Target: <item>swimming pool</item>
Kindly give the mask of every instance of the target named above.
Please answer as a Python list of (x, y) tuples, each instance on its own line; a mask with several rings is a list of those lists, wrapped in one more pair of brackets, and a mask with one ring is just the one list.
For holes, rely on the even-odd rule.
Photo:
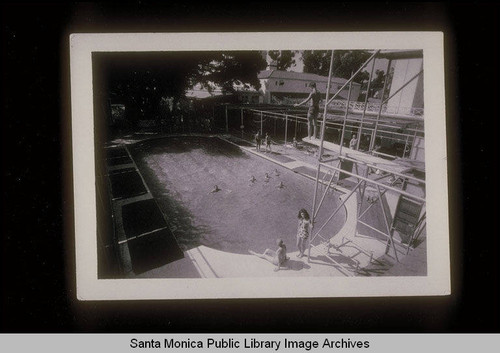
[[(302, 208), (311, 211), (315, 182), (280, 165), (243, 150), (239, 147), (216, 137), (188, 137), (171, 137), (144, 141), (133, 146), (130, 150), (135, 161), (173, 232), (181, 249), (186, 250), (202, 245), (231, 253), (248, 254), (249, 250), (261, 252), (267, 248), (276, 248), (275, 242), (278, 237), (283, 239), (289, 251), (296, 251), (297, 213)], [(318, 225), (328, 218), (338, 204), (338, 194), (331, 192), (325, 200), (317, 218)], [(321, 233), (328, 237), (336, 234), (345, 222), (345, 214), (342, 210), (330, 222)], [(282, 161), (287, 159), (285, 155), (269, 154), (271, 158)], [(216, 184), (221, 189), (217, 192), (211, 192)], [(253, 174), (256, 180), (252, 183), (250, 179)], [(265, 172), (270, 176), (266, 183)]]

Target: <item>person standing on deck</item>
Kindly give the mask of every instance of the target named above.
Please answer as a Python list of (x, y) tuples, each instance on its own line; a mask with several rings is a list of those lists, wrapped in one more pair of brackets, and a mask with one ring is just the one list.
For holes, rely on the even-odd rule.
[(262, 139), (260, 133), (260, 132), (259, 130), (255, 136), (256, 148), (257, 151), (260, 151), (261, 143)]
[(355, 134), (353, 134), (351, 139), (349, 143), (349, 148), (355, 150), (356, 150), (357, 146), (358, 138), (357, 140), (357, 135)]
[(295, 107), (302, 105), (309, 102), (309, 109), (307, 114), (308, 122), (308, 138), (314, 137), (315, 139), (317, 136), (317, 119), (319, 112), (319, 104), (321, 100), (321, 94), (316, 88), (316, 83), (312, 82), (310, 84), (311, 92), (307, 98), (303, 101), (297, 104), (294, 104)]
[(268, 133), (266, 133), (265, 140), (266, 148), (266, 152), (271, 152), (271, 139)]
[(301, 209), (298, 214), (298, 219), (299, 219), (298, 223), (297, 238), (297, 245), (299, 252), (298, 256), (299, 258), (303, 257), (306, 248), (306, 244), (309, 237), (311, 228), (311, 224), (310, 217), (308, 213), (305, 209)]

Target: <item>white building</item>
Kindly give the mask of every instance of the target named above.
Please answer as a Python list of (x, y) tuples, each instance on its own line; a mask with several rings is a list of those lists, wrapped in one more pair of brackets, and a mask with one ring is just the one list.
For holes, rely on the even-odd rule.
[[(322, 94), (326, 94), (328, 81), (328, 77), (309, 73), (302, 73), (291, 71), (287, 71), (277, 70), (276, 65), (271, 64), (268, 69), (260, 72), (258, 76), (261, 84), (262, 103), (274, 103), (291, 104), (307, 97), (310, 92), (309, 84), (312, 82), (316, 83), (316, 87)], [(342, 78), (333, 77), (330, 89), (330, 94), (333, 95), (344, 85), (347, 80)], [(353, 83), (351, 93), (351, 101), (357, 101), (360, 91), (361, 84)], [(339, 99), (347, 99), (349, 90), (348, 86), (336, 97)]]
[(421, 74), (407, 85), (398, 93), (395, 92), (416, 75), (423, 70), (423, 62), (422, 51), (415, 51), (407, 52), (400, 53), (394, 52), (386, 54), (388, 58), (392, 60), (393, 74), (392, 81), (389, 93), (389, 97), (396, 93), (387, 103), (387, 111), (397, 114), (414, 115), (423, 115), (424, 102), (423, 85), (423, 74)]

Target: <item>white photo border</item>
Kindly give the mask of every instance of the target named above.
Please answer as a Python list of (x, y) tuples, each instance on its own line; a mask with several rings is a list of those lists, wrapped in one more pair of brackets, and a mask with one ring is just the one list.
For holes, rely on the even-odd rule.
[[(82, 300), (133, 300), (178, 299), (256, 298), (266, 298), (404, 296), (451, 295), (448, 201), (444, 59), (443, 32), (286, 32), (270, 33), (174, 33), (74, 34), (70, 35), (70, 61), (73, 167), (77, 299)], [(328, 49), (422, 49), (424, 54), (424, 74), (426, 187), (427, 229), (427, 275), (416, 277), (323, 277), (180, 279), (98, 279), (97, 263), (95, 166), (92, 73), (92, 52), (202, 51), (243, 50), (276, 50), (280, 49), (320, 50)]]

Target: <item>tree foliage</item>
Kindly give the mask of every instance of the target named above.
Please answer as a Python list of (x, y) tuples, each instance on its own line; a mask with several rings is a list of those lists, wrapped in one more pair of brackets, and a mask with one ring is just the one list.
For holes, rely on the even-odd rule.
[[(348, 79), (353, 75), (370, 56), (369, 52), (362, 50), (335, 50), (334, 53), (332, 76)], [(307, 50), (303, 52), (304, 72), (313, 73), (324, 76), (328, 76), (331, 56), (331, 51), (321, 50)], [(354, 80), (354, 82), (362, 83), (363, 81), (368, 79), (369, 75), (367, 71), (364, 70), (358, 74)]]
[(324, 76), (328, 76), (329, 72), (330, 58), (331, 55), (329, 51), (321, 50), (304, 50), (302, 58), (304, 66), (303, 71), (306, 73), (312, 73)]
[(260, 88), (260, 82), (257, 77), (257, 74), (266, 67), (266, 63), (259, 52), (249, 51), (237, 51), (233, 52), (220, 52), (208, 53), (199, 56), (197, 68), (193, 74), (189, 76), (189, 88), (198, 83), (209, 90), (219, 86), (225, 92), (234, 92), (234, 85), (242, 85), (248, 88), (251, 86), (257, 89)]
[(287, 50), (272, 50), (268, 52), (269, 57), (273, 60), (277, 62), (277, 69), (285, 71), (289, 69), (290, 67), (296, 63), (295, 58), (294, 60), (295, 55), (295, 51)]
[(266, 67), (266, 62), (257, 51), (234, 51), (232, 52), (186, 52), (124, 53), (99, 53), (94, 62), (97, 81), (102, 82), (101, 91), (108, 95), (112, 100), (126, 104), (128, 111), (147, 119), (151, 119), (157, 115), (162, 99), (170, 97), (176, 101), (185, 96), (186, 91), (197, 84), (210, 90), (217, 87), (226, 92), (232, 92), (235, 85), (252, 86), (257, 89), (261, 86), (257, 74)]
[(375, 76), (372, 80), (371, 83), (371, 87), (374, 89), (379, 89), (383, 88), (385, 77), (386, 76), (384, 70), (377, 69), (376, 71), (375, 69)]

